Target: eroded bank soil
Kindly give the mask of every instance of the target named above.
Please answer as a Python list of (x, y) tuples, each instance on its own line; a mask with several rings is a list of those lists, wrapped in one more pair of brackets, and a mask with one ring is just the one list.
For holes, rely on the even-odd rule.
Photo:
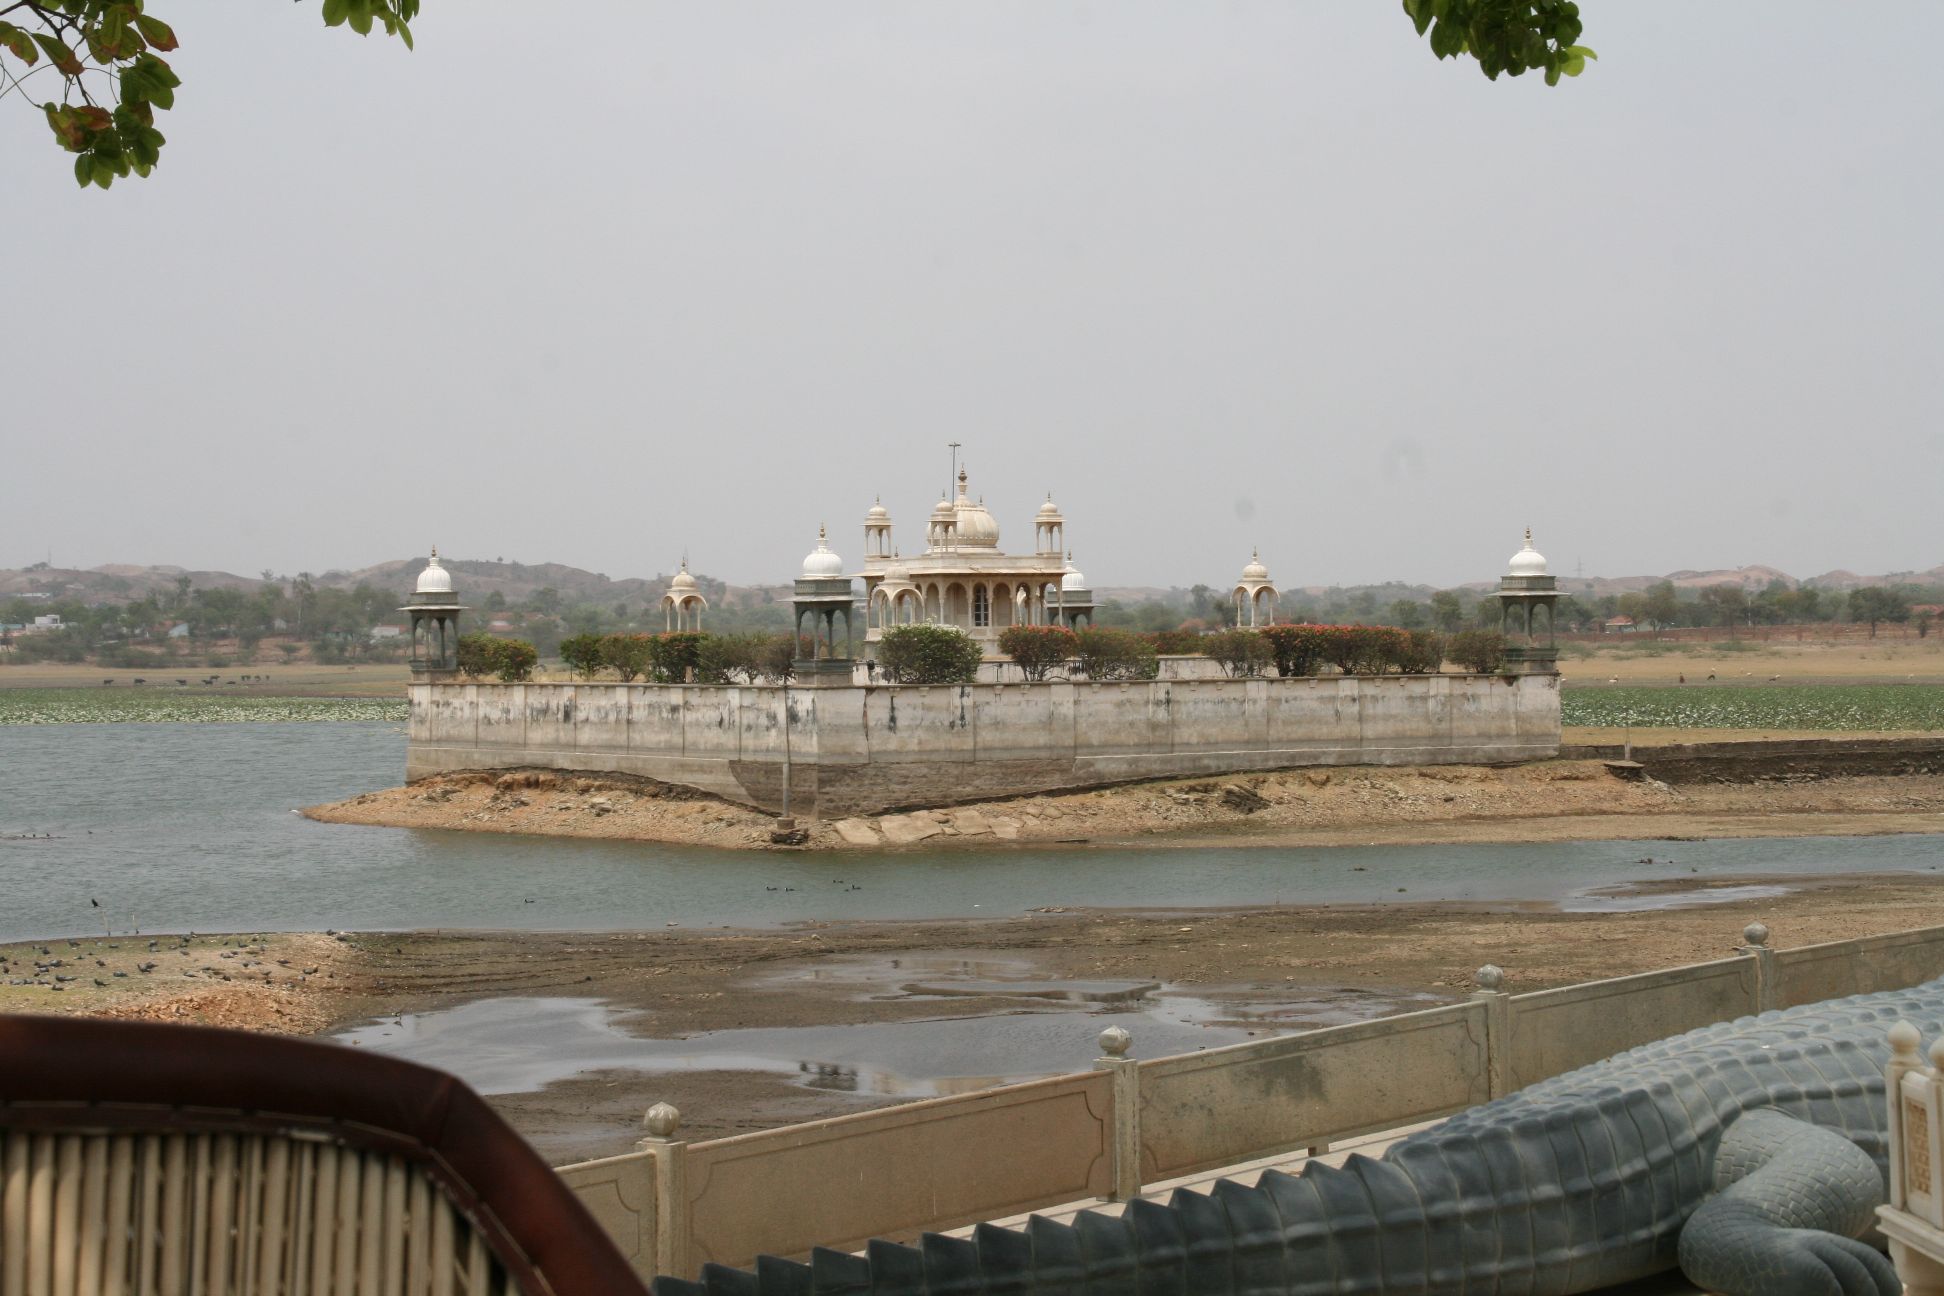
[[(1944, 830), (1944, 773), (1887, 773), (1827, 760), (1806, 769), (1748, 761), (1720, 763), (1715, 773), (1666, 782), (1647, 774), (1631, 778), (1593, 760), (1561, 760), (1513, 766), (1344, 767), (1166, 781), (808, 824), (807, 849), (854, 849), (1088, 842), (1133, 845), (1317, 845), (1446, 841), (1536, 841), (1683, 836), (1853, 835)], [(772, 817), (690, 791), (635, 778), (539, 771), (446, 775), (304, 811), (325, 822), (648, 841), (739, 848), (771, 846)]]
[[(1067, 911), (979, 921), (827, 923), (779, 931), (659, 931), (635, 934), (441, 933), (165, 938), (100, 938), (5, 946), (7, 984), (0, 999), (5, 1008), (198, 1021), (299, 1033), (330, 1032), (361, 1021), (503, 996), (587, 997), (637, 1011), (627, 1030), (667, 1039), (741, 1027), (805, 1027), (1020, 1012), (1018, 1000), (970, 994), (952, 1001), (863, 993), (830, 969), (899, 960), (1001, 960), (1049, 979), (1151, 981), (1209, 999), (1366, 1001), (1375, 1013), (1405, 995), (1425, 1004), (1469, 993), (1472, 972), (1486, 962), (1500, 964), (1518, 991), (1724, 957), (1749, 921), (1765, 921), (1781, 947), (1944, 923), (1944, 883), (1907, 875), (1790, 881), (1790, 894), (1660, 912), (1583, 914), (1532, 906), (1436, 905), (1172, 912)], [(492, 1101), (556, 1163), (625, 1151), (640, 1135), (641, 1112), (656, 1100), (676, 1103), (691, 1137), (709, 1137), (854, 1111), (896, 1100), (823, 1089), (757, 1071), (608, 1070)], [(1757, 880), (1701, 875), (1685, 885), (1704, 891)], [(1091, 1045), (1083, 1039), (1071, 1065), (1088, 1065)]]

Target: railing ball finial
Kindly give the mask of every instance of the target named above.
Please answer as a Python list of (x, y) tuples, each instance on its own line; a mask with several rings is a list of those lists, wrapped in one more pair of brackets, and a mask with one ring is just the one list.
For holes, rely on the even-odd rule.
[(1474, 977), (1475, 984), (1482, 990), (1497, 991), (1502, 987), (1505, 974), (1501, 968), (1493, 964), (1486, 964), (1477, 970)]
[(1758, 922), (1749, 924), (1743, 932), (1745, 943), (1750, 947), (1766, 947), (1770, 934), (1769, 928), (1763, 923)]
[(1888, 1036), (1894, 1056), (1913, 1063), (1918, 1063), (1921, 1038), (1916, 1027), (1909, 1022), (1900, 1020), (1889, 1029)]
[(643, 1123), (651, 1136), (664, 1139), (672, 1137), (680, 1127), (681, 1115), (677, 1107), (665, 1102), (658, 1102), (649, 1108), (645, 1114)]
[(1116, 1024), (1105, 1029), (1098, 1036), (1098, 1043), (1106, 1057), (1121, 1058), (1127, 1054), (1133, 1042), (1131, 1033)]
[(1944, 1072), (1944, 1037), (1940, 1037), (1937, 1041), (1933, 1042), (1928, 1052), (1931, 1066), (1935, 1071)]

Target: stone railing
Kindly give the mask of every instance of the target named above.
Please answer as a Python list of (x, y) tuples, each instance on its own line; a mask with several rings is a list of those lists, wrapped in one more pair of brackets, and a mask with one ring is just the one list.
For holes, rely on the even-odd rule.
[(1755, 923), (1732, 958), (1517, 995), (1505, 993), (1499, 968), (1482, 967), (1469, 1000), (1429, 1010), (1169, 1057), (1134, 1060), (1127, 1032), (1110, 1027), (1093, 1070), (716, 1140), (686, 1142), (675, 1109), (660, 1103), (647, 1113), (648, 1136), (633, 1153), (561, 1168), (559, 1173), (619, 1241), (641, 1273), (691, 1276), (706, 1262), (745, 1266), (759, 1253), (800, 1256), (815, 1245), (854, 1250), (873, 1237), (899, 1239), (1090, 1198), (1128, 1199), (1152, 1183), (1440, 1117), (1639, 1045), (1735, 1017), (1836, 997), (1915, 985), (1944, 973), (1944, 926), (1779, 951)]

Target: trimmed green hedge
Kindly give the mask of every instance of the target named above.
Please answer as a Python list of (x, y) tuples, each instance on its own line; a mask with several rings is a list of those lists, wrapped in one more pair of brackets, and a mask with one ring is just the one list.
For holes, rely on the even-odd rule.
[(499, 638), (481, 631), (460, 636), (456, 646), (457, 666), (460, 672), (474, 679), (490, 674), (504, 682), (518, 682), (528, 680), (538, 662), (538, 654), (533, 644), (523, 640)]
[(1124, 630), (1109, 628), (1089, 628), (1076, 634), (1076, 650), (1081, 670), (1089, 680), (1148, 680), (1158, 676), (1159, 664), (1155, 646), (1147, 636)]
[(970, 683), (974, 681), (982, 656), (980, 645), (963, 631), (953, 627), (934, 625), (910, 625), (886, 629), (878, 644), (877, 659), (887, 681), (894, 684), (941, 684)]

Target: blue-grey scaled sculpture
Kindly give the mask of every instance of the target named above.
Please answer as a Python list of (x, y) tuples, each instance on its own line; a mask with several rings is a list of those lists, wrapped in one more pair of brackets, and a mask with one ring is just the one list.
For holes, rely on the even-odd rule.
[(1323, 1296), (1569, 1296), (1679, 1268), (1699, 1288), (1726, 1296), (1895, 1296), (1903, 1290), (1886, 1256), (1860, 1240), (1886, 1194), (1887, 1124), (1884, 1083), (1889, 1027), (1906, 1019), (1930, 1038), (1944, 1031), (1944, 978), (1912, 989), (1845, 998), (1707, 1027), (1632, 1050), (1484, 1104), (1392, 1145), (1377, 1159), (1353, 1155), (1341, 1169), (1310, 1161), (1300, 1174), (1265, 1173), (1255, 1186), (1219, 1179), (1208, 1193), (1178, 1190), (1166, 1205), (1135, 1200), (1120, 1217), (1086, 1212), (1067, 1225), (1035, 1217), (1021, 1230), (981, 1225), (970, 1240), (926, 1234), (915, 1247), (873, 1240), (863, 1256), (819, 1249), (807, 1264), (762, 1257), (753, 1272), (709, 1265), (698, 1282), (657, 1278), (656, 1296), (696, 1294), (938, 1296), (948, 1293)]

